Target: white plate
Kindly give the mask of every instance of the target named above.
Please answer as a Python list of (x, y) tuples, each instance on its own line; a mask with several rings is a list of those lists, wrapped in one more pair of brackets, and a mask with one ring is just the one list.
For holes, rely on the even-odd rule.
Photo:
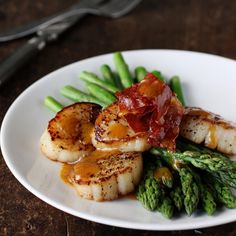
[[(106, 63), (113, 67), (112, 54), (108, 54), (77, 62), (62, 68), (46, 76), (29, 87), (17, 98), (8, 111), (2, 124), (1, 133), (1, 140), (2, 152), (8, 167), (21, 184), (38, 197), (53, 206), (73, 215), (89, 220), (110, 225), (136, 229), (157, 230), (180, 230), (207, 227), (231, 222), (236, 220), (236, 210), (223, 210), (210, 217), (205, 214), (196, 214), (189, 217), (185, 215), (172, 220), (165, 219), (158, 213), (152, 213), (144, 209), (139, 202), (126, 198), (110, 202), (96, 202), (80, 199), (76, 194), (73, 188), (64, 183), (59, 176), (61, 165), (49, 160), (42, 155), (39, 149), (39, 139), (49, 120), (54, 115), (43, 106), (43, 100), (46, 95), (51, 95), (57, 98), (62, 102), (68, 102), (59, 96), (59, 89), (65, 85), (70, 84), (79, 87), (84, 87), (77, 77), (80, 71), (85, 70), (99, 73), (100, 65)], [(142, 50), (124, 52), (123, 54), (132, 71), (137, 65), (143, 65), (150, 71), (155, 69), (160, 70), (168, 77), (175, 75), (179, 75), (182, 81), (186, 98), (188, 105), (199, 106), (220, 114), (229, 119), (236, 121), (235, 103), (236, 99), (236, 61), (216, 56), (192, 52), (169, 50)]]

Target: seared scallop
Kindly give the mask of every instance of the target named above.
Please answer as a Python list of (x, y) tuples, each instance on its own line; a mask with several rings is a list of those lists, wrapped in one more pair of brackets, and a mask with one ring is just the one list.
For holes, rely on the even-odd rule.
[(91, 139), (91, 134), (93, 130), (95, 120), (99, 113), (101, 108), (99, 105), (91, 103), (76, 103), (67, 107), (66, 107), (57, 113), (55, 117), (50, 121), (47, 128), (41, 137), (40, 142), (41, 149), (44, 154), (50, 159), (62, 162), (72, 162), (76, 161), (92, 152), (95, 149), (92, 144)]
[(120, 195), (125, 195), (133, 191), (134, 191), (135, 187), (139, 182), (141, 178), (143, 165), (142, 160), (141, 154), (136, 152), (125, 152), (127, 153), (100, 151), (96, 150), (88, 156), (82, 160), (75, 164), (72, 172), (70, 176), (70, 181), (76, 189), (78, 194), (83, 198), (99, 201), (111, 200), (115, 199)]
[(185, 113), (182, 120), (180, 128), (180, 132), (181, 136), (194, 142), (199, 144), (202, 143), (208, 148), (215, 149), (221, 152), (232, 155), (236, 155), (236, 124), (228, 121), (224, 119), (220, 116), (204, 110), (200, 108), (190, 107), (185, 109)]
[(111, 150), (117, 150), (123, 152), (128, 152), (133, 151), (138, 152), (142, 152), (150, 148), (150, 144), (148, 144), (147, 139), (147, 132), (139, 132), (135, 133), (128, 123), (125, 118), (119, 115), (119, 109), (118, 104), (114, 103), (102, 110), (102, 111), (96, 119), (94, 131), (92, 135), (92, 143), (97, 149), (110, 151)]

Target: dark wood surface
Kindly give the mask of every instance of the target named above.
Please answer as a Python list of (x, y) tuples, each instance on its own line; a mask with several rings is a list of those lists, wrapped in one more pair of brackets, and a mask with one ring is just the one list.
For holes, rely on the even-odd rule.
[[(18, 95), (32, 83), (50, 72), (70, 63), (93, 56), (119, 50), (142, 49), (176, 49), (191, 50), (211, 53), (236, 59), (236, 1), (232, 0), (177, 0), (144, 0), (138, 7), (129, 14), (120, 19), (114, 20), (102, 17), (90, 16), (85, 18), (61, 37), (54, 43), (49, 45), (29, 63), (12, 77), (10, 81), (0, 88), (0, 124), (8, 108)], [(232, 223), (204, 229), (184, 231), (166, 232), (142, 231), (112, 227), (88, 221), (72, 216), (54, 208), (37, 198), (21, 185), (12, 175), (1, 156), (0, 161), (0, 235), (112, 235), (201, 235), (236, 235), (236, 224)], [(46, 16), (59, 11), (76, 2), (75, 0), (40, 0), (36, 1), (26, 0), (0, 0), (0, 31)], [(21, 39), (15, 41), (0, 44), (0, 60), (4, 59), (27, 39)]]

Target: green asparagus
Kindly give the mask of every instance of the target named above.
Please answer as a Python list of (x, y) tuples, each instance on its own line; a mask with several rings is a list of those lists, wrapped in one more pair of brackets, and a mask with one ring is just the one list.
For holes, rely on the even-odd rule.
[(210, 155), (210, 156), (218, 159), (222, 161), (220, 162), (228, 163), (227, 166), (231, 166), (230, 169), (233, 169), (227, 173), (224, 173), (228, 171), (227, 170), (223, 171), (211, 172), (212, 175), (223, 183), (232, 187), (236, 186), (235, 185), (235, 179), (236, 163), (235, 161), (231, 161), (228, 156), (226, 156), (223, 154), (219, 152), (200, 145), (195, 144), (189, 141), (185, 140), (181, 138), (182, 139), (177, 139), (177, 148), (181, 150), (183, 152), (187, 150), (199, 152), (201, 154), (206, 154)]
[(45, 97), (44, 102), (45, 106), (49, 108), (51, 110), (55, 112), (56, 112), (60, 111), (63, 107), (64, 106), (57, 101), (57, 100), (50, 96), (46, 96), (48, 97)]
[(200, 191), (201, 189), (201, 198), (202, 206), (205, 211), (208, 215), (213, 215), (213, 214), (216, 210), (216, 203), (214, 199), (214, 197), (212, 193), (209, 188), (205, 185), (202, 184)]
[(91, 94), (92, 95), (104, 103), (104, 104), (109, 105), (116, 100), (116, 97), (111, 93), (99, 86), (95, 84), (87, 82), (86, 85), (86, 86), (88, 90)]
[(153, 211), (157, 209), (159, 207), (163, 197), (164, 192), (163, 191), (160, 180), (155, 178), (154, 173), (156, 168), (163, 165), (159, 162), (161, 161), (155, 158), (152, 158), (152, 156), (149, 156), (145, 163), (144, 167), (144, 171), (142, 180), (138, 187), (137, 193), (136, 194), (137, 198), (143, 205), (146, 209)]
[(235, 170), (235, 168), (232, 164), (230, 160), (231, 159), (223, 159), (218, 156), (213, 156), (209, 154), (202, 154), (198, 152), (194, 151), (186, 151), (182, 153), (175, 152), (173, 155), (174, 155), (176, 159), (180, 159), (190, 163), (196, 167), (202, 169), (212, 171), (222, 171)]
[(236, 208), (236, 198), (233, 194), (231, 190), (228, 186), (226, 186), (215, 179), (213, 178), (209, 178), (207, 179), (211, 180), (211, 186), (216, 193), (217, 200), (222, 203), (228, 208)]
[(151, 177), (150, 177), (142, 181), (143, 182), (139, 185), (138, 190), (136, 195), (138, 200), (142, 203), (145, 208), (152, 211), (156, 210), (160, 203), (160, 200), (162, 195), (162, 191), (159, 183), (155, 178)]
[(183, 195), (181, 187), (178, 184), (177, 186), (173, 186), (175, 187), (171, 190), (170, 195), (171, 198), (174, 204), (179, 211), (181, 211), (183, 207), (183, 203), (184, 199), (183, 200)]
[(128, 65), (126, 64), (122, 55), (120, 52), (117, 52), (113, 54), (114, 64), (115, 62), (116, 69), (121, 80), (121, 82), (125, 89), (126, 88), (132, 86), (132, 85), (134, 82), (132, 77), (130, 73)]
[(161, 72), (156, 70), (152, 71), (151, 73), (154, 75), (160, 80), (164, 82), (166, 82), (166, 81)]
[(202, 154), (196, 151), (186, 151), (182, 153), (180, 152), (170, 152), (164, 149), (154, 149), (153, 152), (160, 155), (166, 159), (171, 159), (176, 161), (180, 161), (190, 163), (194, 166), (196, 167), (207, 171), (217, 178), (218, 180), (227, 185), (234, 188), (236, 187), (236, 168), (233, 161), (232, 161), (228, 158), (224, 158), (220, 155), (211, 156), (210, 154)]
[(114, 93), (118, 91), (120, 90), (114, 85), (106, 81), (104, 81), (98, 77), (98, 76), (93, 73), (88, 72), (86, 71), (82, 71), (79, 76), (80, 79), (87, 82), (93, 83), (100, 86), (109, 91), (112, 93)]
[(147, 70), (143, 67), (141, 66), (139, 66), (135, 68), (135, 76), (138, 82), (142, 81), (146, 75), (147, 74)]
[(202, 154), (198, 152), (194, 151), (186, 151), (182, 153), (180, 153), (176, 152), (171, 154), (175, 157), (173, 158), (176, 159), (182, 160), (186, 162), (190, 162), (192, 165), (196, 167), (207, 171), (212, 174), (224, 183), (230, 186), (235, 188), (236, 186), (236, 170), (235, 165), (233, 165), (231, 160), (229, 159), (221, 158), (219, 155), (213, 156), (209, 154)]
[(166, 196), (163, 200), (159, 208), (158, 209), (162, 214), (165, 217), (169, 219), (172, 218), (174, 211), (174, 206), (172, 200), (168, 197)]
[(115, 77), (115, 83), (116, 87), (120, 90), (118, 91), (122, 91), (124, 88), (124, 86), (123, 86), (120, 78), (118, 74), (116, 73), (114, 73)]
[(182, 187), (182, 189), (184, 196), (184, 203), (185, 209), (188, 215), (191, 215), (197, 207), (199, 200), (199, 189), (191, 171), (189, 168), (180, 168), (179, 171), (180, 178)]
[(170, 80), (170, 86), (172, 90), (172, 91), (176, 93), (177, 97), (182, 104), (184, 106), (185, 106), (185, 102), (183, 93), (181, 84), (180, 79), (178, 76), (173, 76)]
[(98, 104), (102, 106), (102, 107), (106, 107), (108, 105), (104, 103), (96, 98), (81, 91), (73, 87), (73, 86), (68, 85), (64, 87), (60, 90), (60, 93), (67, 98), (75, 102), (90, 102)]
[(200, 175), (204, 174), (204, 173), (197, 174), (195, 170), (192, 170), (192, 175), (193, 175), (196, 182), (200, 191), (200, 196), (201, 204), (203, 209), (208, 215), (212, 215), (216, 210), (216, 203), (213, 195), (211, 190), (210, 190), (206, 184), (204, 184), (200, 176)]
[(103, 76), (105, 80), (106, 81), (113, 85), (115, 85), (115, 76), (111, 69), (107, 64), (103, 64), (100, 69)]
[(194, 177), (194, 172), (193, 174), (191, 170), (183, 161), (179, 162), (179, 163), (175, 161), (174, 154), (176, 152), (171, 152), (165, 149), (161, 149), (153, 148), (150, 151), (152, 154), (161, 156), (163, 160), (167, 162), (170, 165), (176, 170), (178, 171), (182, 188), (182, 190), (184, 197), (184, 203), (185, 209), (188, 215), (191, 215), (193, 212), (197, 207), (199, 200), (199, 189)]

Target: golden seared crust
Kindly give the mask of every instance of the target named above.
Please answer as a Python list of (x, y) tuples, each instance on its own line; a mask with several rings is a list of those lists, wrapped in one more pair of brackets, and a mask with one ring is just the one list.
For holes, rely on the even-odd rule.
[(135, 187), (139, 182), (141, 178), (142, 172), (142, 158), (141, 153), (131, 152), (124, 153), (116, 152), (109, 152), (95, 151), (83, 160), (74, 165), (73, 173), (71, 176), (71, 181), (73, 185), (76, 189), (79, 195), (84, 198), (91, 199), (98, 201), (110, 200), (115, 199), (120, 195), (124, 195), (129, 193), (133, 191)]
[[(136, 133), (132, 130), (127, 121), (121, 116), (119, 116), (119, 109), (117, 103), (113, 103), (102, 111), (97, 118), (95, 124), (95, 137), (97, 141), (106, 143), (108, 144), (113, 142), (116, 140), (124, 142), (129, 141), (134, 138), (137, 137), (145, 137), (146, 135), (144, 132)], [(118, 133), (113, 129), (119, 129)]]
[[(80, 184), (90, 184), (101, 183), (105, 181), (106, 181), (113, 176), (117, 177), (117, 176), (126, 172), (132, 172), (132, 169), (136, 166), (136, 162), (140, 162), (141, 157), (141, 153), (135, 152), (128, 152), (124, 153), (116, 152), (103, 152), (95, 151), (99, 157), (95, 158), (96, 157), (92, 157), (96, 160), (91, 161), (91, 159), (89, 159), (90, 164), (94, 163), (97, 167), (98, 168), (96, 172), (92, 172), (84, 178), (81, 174), (77, 173), (76, 168), (77, 170), (78, 165), (84, 164), (83, 161), (76, 164), (75, 163), (74, 170), (74, 175), (73, 179), (75, 183)], [(87, 158), (84, 159), (86, 163), (88, 162)]]
[(221, 152), (228, 154), (236, 154), (236, 124), (232, 122), (226, 120), (220, 116), (216, 114), (206, 111), (200, 108), (190, 107), (185, 109), (186, 110), (181, 123), (180, 130), (180, 135), (185, 138), (199, 144), (202, 143), (206, 146), (212, 149), (216, 149)]
[(92, 135), (92, 140), (93, 144), (97, 149), (106, 150), (119, 150), (124, 152), (135, 151), (139, 152), (147, 150), (151, 146), (147, 142), (147, 135), (145, 132), (141, 132), (135, 133), (126, 120), (123, 116), (119, 115), (119, 108), (117, 103), (113, 103), (102, 111), (98, 116), (95, 123), (95, 127), (94, 132)]
[(67, 149), (74, 150), (74, 148), (84, 150), (90, 148), (91, 144), (91, 137), (90, 135), (92, 131), (95, 121), (101, 109), (99, 105), (91, 103), (76, 103), (66, 107), (56, 114), (56, 115), (49, 123), (47, 128), (53, 142), (59, 146), (63, 149)]
[(204, 122), (204, 121), (215, 125), (219, 125), (226, 129), (234, 129), (236, 128), (236, 124), (234, 122), (230, 121), (228, 121), (219, 115), (202, 109), (197, 107), (187, 107), (185, 110), (183, 118), (183, 123), (190, 118), (194, 120), (200, 120)]
[(49, 123), (47, 128), (44, 132), (40, 139), (40, 144), (42, 152), (50, 159), (59, 161), (64, 162), (73, 162), (82, 158), (91, 152), (95, 150), (91, 140), (91, 134), (94, 128), (94, 123), (97, 116), (101, 109), (99, 105), (91, 103), (76, 103), (67, 107), (66, 107), (56, 114), (56, 115)]

